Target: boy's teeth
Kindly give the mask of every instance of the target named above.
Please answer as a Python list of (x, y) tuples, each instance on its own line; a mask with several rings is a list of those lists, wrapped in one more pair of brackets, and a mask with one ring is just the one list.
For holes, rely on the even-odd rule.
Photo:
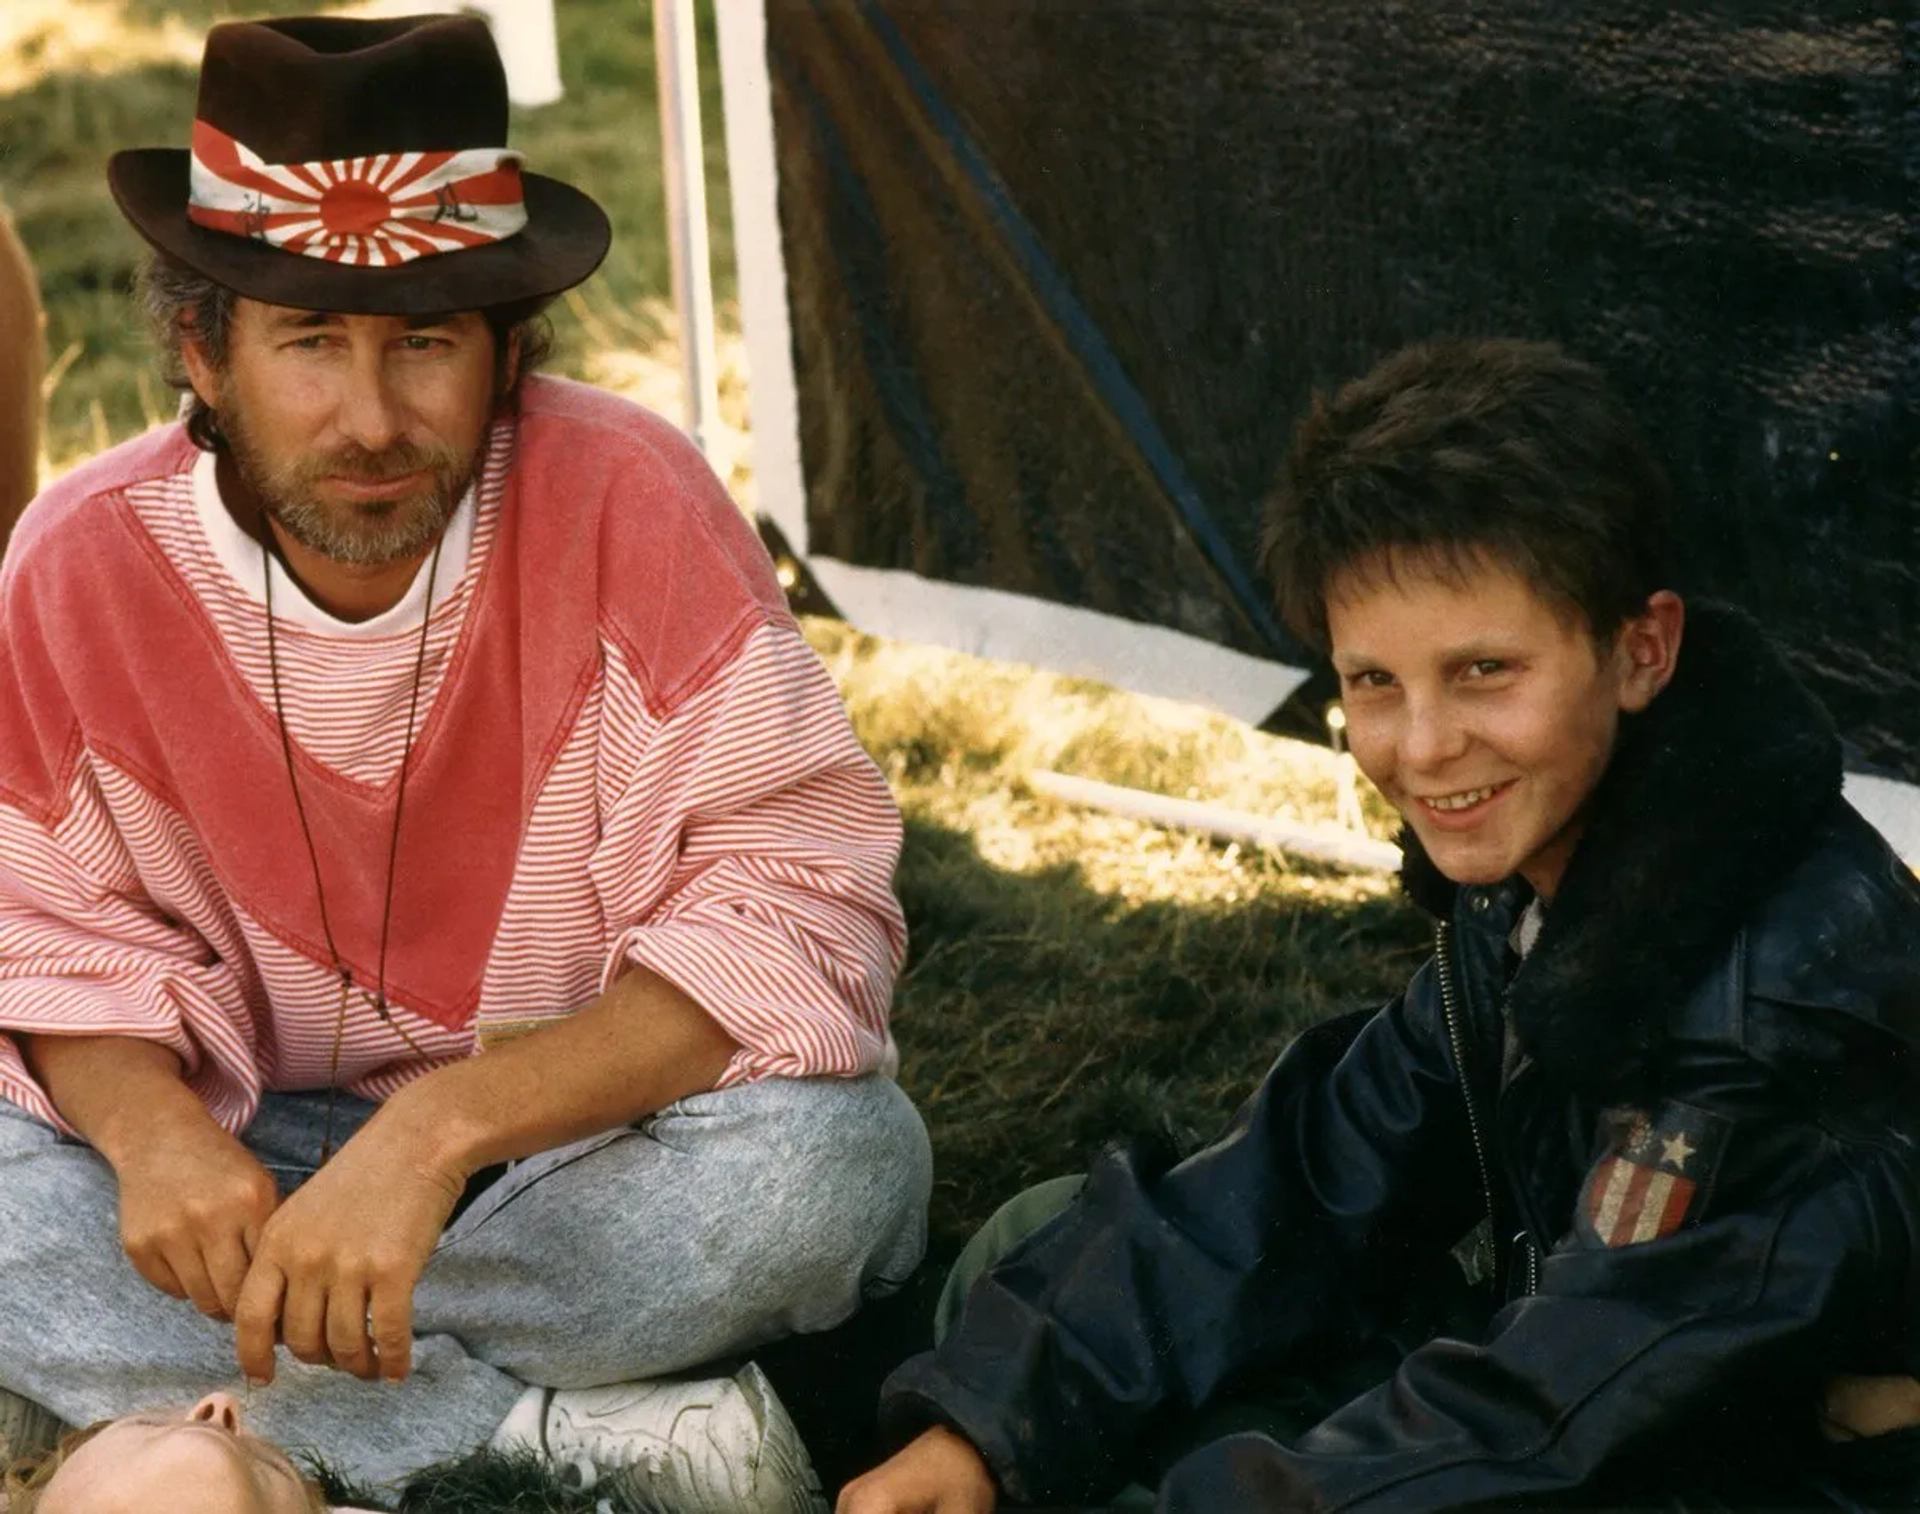
[(1469, 807), (1491, 797), (1494, 792), (1493, 786), (1428, 800), (1427, 803), (1434, 808), (1442, 810), (1457, 810)]

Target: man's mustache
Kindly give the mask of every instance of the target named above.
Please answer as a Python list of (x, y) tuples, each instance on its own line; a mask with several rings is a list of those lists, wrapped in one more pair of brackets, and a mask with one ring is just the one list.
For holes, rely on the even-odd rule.
[(331, 476), (362, 483), (377, 483), (425, 470), (440, 474), (459, 465), (461, 460), (453, 449), (409, 444), (398, 444), (377, 452), (357, 447), (318, 457), (302, 459), (295, 467), (296, 481), (307, 483)]

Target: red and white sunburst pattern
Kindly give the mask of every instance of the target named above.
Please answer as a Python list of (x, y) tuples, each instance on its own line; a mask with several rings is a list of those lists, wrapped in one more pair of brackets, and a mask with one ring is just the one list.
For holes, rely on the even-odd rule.
[(242, 143), (202, 120), (193, 129), (188, 215), (198, 226), (271, 244), (291, 253), (365, 267), (394, 267), (423, 257), (492, 244), (518, 233), (526, 224), (518, 154), (500, 147), (441, 152), (406, 152), (310, 163), (269, 164)]

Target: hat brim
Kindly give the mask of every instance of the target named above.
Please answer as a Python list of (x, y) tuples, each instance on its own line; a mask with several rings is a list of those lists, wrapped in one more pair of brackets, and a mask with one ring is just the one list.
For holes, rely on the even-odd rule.
[(344, 313), (425, 315), (477, 309), (554, 296), (588, 278), (604, 259), (612, 237), (606, 214), (588, 195), (560, 181), (523, 171), (522, 180), (528, 223), (520, 233), (492, 245), (425, 257), (388, 268), (357, 267), (289, 252), (262, 243), (201, 227), (187, 218), (191, 154), (186, 149), (146, 148), (118, 151), (108, 162), (107, 177), (115, 202), (132, 225), (155, 249), (247, 298), (302, 309)]

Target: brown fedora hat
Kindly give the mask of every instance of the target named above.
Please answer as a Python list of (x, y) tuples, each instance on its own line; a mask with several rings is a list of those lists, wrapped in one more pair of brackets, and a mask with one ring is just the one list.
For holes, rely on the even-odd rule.
[(519, 157), (505, 148), (509, 109), (503, 68), (486, 22), (471, 16), (431, 15), (381, 20), (304, 17), (218, 24), (206, 36), (192, 149), (146, 148), (117, 152), (107, 165), (110, 188), (123, 214), (154, 248), (244, 296), (296, 308), (349, 313), (435, 314), (551, 297), (587, 278), (604, 258), (611, 236), (606, 215), (592, 199), (564, 182), (520, 170)]

